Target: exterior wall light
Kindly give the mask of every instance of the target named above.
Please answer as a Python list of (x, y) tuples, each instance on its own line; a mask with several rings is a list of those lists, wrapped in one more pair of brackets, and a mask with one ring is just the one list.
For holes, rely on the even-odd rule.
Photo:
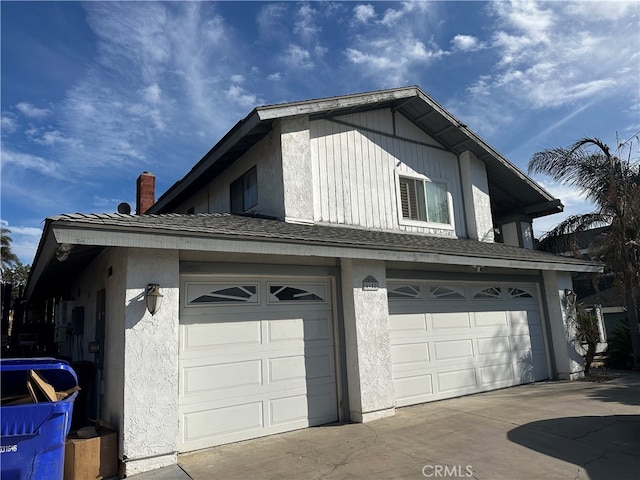
[(146, 307), (149, 312), (152, 316), (156, 314), (159, 310), (161, 305), (163, 296), (160, 291), (160, 286), (157, 284), (148, 284), (145, 293), (145, 299)]
[(568, 303), (571, 305), (575, 304), (577, 297), (576, 293), (573, 290), (569, 289), (565, 289), (564, 292), (566, 298)]

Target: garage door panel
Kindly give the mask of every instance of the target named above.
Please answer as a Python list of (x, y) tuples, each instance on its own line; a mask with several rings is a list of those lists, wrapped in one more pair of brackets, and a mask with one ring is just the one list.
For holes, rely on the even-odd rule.
[(441, 392), (461, 391), (472, 390), (478, 386), (475, 368), (465, 368), (463, 369), (456, 369), (437, 373), (436, 376), (438, 384), (438, 391)]
[(477, 338), (478, 352), (479, 356), (493, 355), (497, 353), (509, 353), (511, 350), (511, 345), (510, 340), (508, 336), (493, 336), (486, 338)]
[(181, 349), (184, 351), (210, 349), (222, 345), (228, 346), (235, 345), (259, 345), (262, 341), (262, 334), (260, 321), (246, 321), (220, 322), (216, 322), (191, 325), (187, 328), (183, 327), (182, 334)]
[(307, 423), (309, 414), (307, 395), (306, 392), (300, 395), (294, 396), (289, 395), (285, 397), (273, 399), (269, 400), (270, 421), (270, 425), (278, 425), (295, 422), (302, 422)]
[(461, 339), (463, 340), (439, 341), (434, 342), (434, 360), (438, 361), (449, 360), (454, 360), (472, 358), (474, 355), (473, 343), (471, 339)]
[(476, 327), (507, 327), (509, 324), (507, 312), (503, 311), (487, 311), (485, 312), (474, 312), (473, 315)]
[[(196, 366), (183, 368), (183, 376), (182, 380), (184, 395), (189, 396), (208, 394), (218, 391), (246, 387), (258, 387), (262, 385), (262, 361), (258, 359), (254, 360), (250, 360), (226, 363)], [(216, 378), (215, 384), (207, 380), (211, 378)]]
[(493, 384), (502, 384), (506, 382), (511, 383), (515, 381), (514, 365), (510, 361), (509, 363), (497, 364), (479, 368), (480, 378), (481, 385), (489, 386)]
[(183, 442), (204, 441), (225, 435), (243, 433), (253, 430), (261, 430), (264, 426), (263, 401), (251, 402), (213, 408), (200, 411), (189, 412), (183, 415), (182, 420)]
[(307, 390), (308, 418), (308, 426), (315, 426), (331, 422), (336, 421), (337, 398), (337, 394), (334, 383), (316, 386), (310, 385)]
[(402, 406), (425, 402), (431, 400), (433, 396), (433, 378), (432, 374), (426, 374), (397, 378), (394, 383), (396, 398), (396, 402), (398, 406)]
[(411, 343), (396, 345), (391, 345), (391, 350), (392, 362), (395, 366), (399, 366), (416, 364), (421, 365), (430, 361), (429, 348), (428, 343), (421, 342), (411, 344)]
[[(446, 398), (548, 378), (544, 336), (533, 285), (517, 287), (497, 284), (489, 285), (469, 283), (464, 287), (457, 283), (459, 298), (437, 298), (432, 295), (417, 295), (411, 300), (391, 297), (389, 303), (391, 330), (391, 348), (396, 401), (399, 406)], [(416, 291), (428, 292), (432, 282), (412, 282)], [(428, 320), (423, 328), (421, 322), (422, 318)], [(391, 281), (396, 285), (403, 285), (398, 281)], [(439, 286), (446, 286), (444, 281)]]
[(469, 315), (467, 312), (450, 312), (446, 313), (435, 313), (431, 314), (431, 320), (434, 330), (453, 329), (469, 329), (471, 326)]
[(305, 355), (306, 378), (310, 383), (314, 380), (328, 379), (333, 383), (335, 368), (333, 356), (331, 353), (325, 351), (317, 354), (310, 352)]
[[(187, 451), (327, 423), (337, 420), (337, 397), (331, 305), (326, 298), (331, 284), (325, 280), (306, 284), (298, 290), (295, 281), (276, 282), (285, 286), (267, 299), (267, 280), (255, 281), (257, 296), (251, 296), (251, 301), (229, 306), (227, 297), (222, 299), (225, 305), (213, 304), (211, 299), (228, 295), (236, 291), (215, 289), (220, 285), (229, 286), (234, 282), (208, 282), (202, 280), (194, 294), (207, 299), (195, 305), (182, 305), (180, 321), (180, 451)], [(252, 282), (240, 281), (243, 286)]]
[(530, 352), (532, 347), (531, 337), (527, 334), (528, 335), (516, 335), (512, 336), (512, 340), (513, 348), (514, 352)]
[(391, 324), (391, 338), (398, 337), (403, 337), (416, 335), (424, 335), (427, 329), (426, 320), (426, 315), (422, 313), (416, 314), (403, 314), (395, 315), (392, 323)]
[(304, 379), (306, 374), (304, 355), (294, 355), (292, 356), (273, 358), (269, 359), (269, 383), (274, 384), (280, 382)]

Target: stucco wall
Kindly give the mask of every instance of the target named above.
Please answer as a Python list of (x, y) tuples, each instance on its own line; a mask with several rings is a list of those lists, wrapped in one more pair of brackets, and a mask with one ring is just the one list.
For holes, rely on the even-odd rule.
[(313, 173), (311, 157), (311, 149), (309, 133), (309, 116), (301, 116), (282, 120), (280, 125), (283, 181), (284, 189), (284, 207), (286, 220), (292, 222), (313, 223), (313, 207), (314, 197), (311, 193), (313, 189)]
[(572, 290), (573, 286), (570, 272), (565, 272), (542, 271), (545, 293), (545, 301), (549, 317), (548, 321), (556, 370), (556, 376), (560, 379), (569, 379), (573, 380), (579, 378), (583, 369), (583, 359), (579, 351), (580, 347), (576, 343), (574, 337), (574, 330), (569, 317), (567, 306), (567, 298), (565, 294), (565, 289)]
[[(395, 414), (395, 394), (393, 384), (385, 267), (384, 262), (376, 261), (341, 259), (341, 269), (346, 351), (346, 361), (350, 415), (352, 421), (365, 422)], [(363, 290), (363, 280), (370, 275), (380, 282), (377, 290)]]
[(77, 339), (82, 341), (79, 349), (75, 343), (71, 344), (70, 352), (74, 361), (81, 360), (95, 362), (97, 356), (88, 352), (88, 344), (96, 339), (96, 299), (98, 290), (105, 289), (105, 309), (106, 313), (105, 328), (104, 352), (103, 369), (97, 372), (98, 382), (93, 393), (96, 397), (98, 412), (88, 411), (91, 417), (97, 415), (121, 432), (122, 425), (124, 378), (124, 286), (126, 271), (126, 257), (121, 254), (122, 250), (107, 249), (79, 276), (71, 287), (66, 298), (72, 300), (75, 306), (84, 307), (84, 334)]
[(484, 163), (476, 157), (472, 152), (467, 151), (460, 154), (460, 166), (468, 235), (472, 239), (489, 242), (494, 242), (493, 224), (486, 168)]
[(181, 203), (175, 210), (177, 212), (186, 213), (190, 208), (194, 208), (194, 213), (205, 213), (230, 212), (230, 184), (257, 164), (258, 197), (258, 203), (256, 207), (252, 208), (250, 212), (284, 219), (282, 170), (280, 140), (278, 135), (270, 133), (242, 157), (217, 177), (213, 179), (204, 187), (196, 192), (187, 200)]
[[(178, 381), (179, 263), (177, 251), (129, 249), (127, 253), (125, 306), (124, 313), (124, 370), (125, 374), (122, 440), (122, 453), (127, 475), (175, 463), (177, 454), (178, 410)], [(149, 283), (159, 283), (163, 297), (160, 310), (153, 317), (146, 309), (144, 292)]]

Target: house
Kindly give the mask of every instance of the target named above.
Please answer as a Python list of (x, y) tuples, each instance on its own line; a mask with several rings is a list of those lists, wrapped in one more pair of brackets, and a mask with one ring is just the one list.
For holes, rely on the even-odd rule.
[[(600, 350), (604, 350), (606, 346), (606, 340), (611, 332), (619, 325), (625, 323), (627, 316), (627, 310), (624, 295), (615, 284), (614, 274), (610, 272), (598, 275), (587, 272), (577, 272), (572, 275), (572, 280), (578, 303), (587, 308), (591, 308), (598, 312), (601, 323), (600, 327), (602, 334)], [(564, 235), (552, 241), (540, 242), (537, 248), (541, 250), (566, 256), (573, 256), (592, 261), (590, 250), (592, 244), (596, 243), (605, 235), (609, 233), (610, 227), (606, 226), (578, 232), (574, 235)]]
[(177, 453), (338, 421), (366, 422), (392, 415), (398, 407), (547, 379), (573, 379), (581, 375), (581, 358), (568, 338), (566, 308), (572, 272), (598, 272), (601, 264), (533, 250), (532, 220), (562, 210), (560, 203), (416, 86), (323, 99), (259, 107), (238, 123), (181, 179), (155, 201), (155, 176), (144, 172), (138, 179), (137, 214), (68, 214), (47, 218), (27, 290), (32, 306), (56, 299), (60, 350), (97, 362), (100, 391), (95, 413), (119, 428), (120, 456), (128, 475), (176, 462)]

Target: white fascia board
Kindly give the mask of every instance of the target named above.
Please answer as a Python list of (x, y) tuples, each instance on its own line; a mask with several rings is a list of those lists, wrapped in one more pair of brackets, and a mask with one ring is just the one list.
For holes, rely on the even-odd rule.
[(279, 105), (260, 107), (256, 109), (261, 120), (269, 120), (291, 116), (321, 113), (329, 111), (369, 105), (374, 105), (377, 103), (406, 98), (414, 97), (418, 95), (418, 91), (417, 87), (407, 87), (404, 88), (357, 94), (291, 103)]
[(25, 290), (25, 297), (30, 298), (42, 274), (54, 257), (58, 244), (55, 239), (49, 228), (46, 226), (41, 238), (41, 242), (39, 246), (30, 271), (27, 286)]
[(430, 263), (479, 267), (491, 267), (536, 270), (548, 270), (572, 272), (599, 272), (603, 268), (596, 263), (579, 264), (517, 260), (407, 251), (387, 250), (372, 248), (358, 248), (346, 246), (328, 246), (309, 243), (299, 243), (281, 239), (266, 238), (262, 240), (249, 240), (221, 238), (209, 235), (196, 236), (177, 233), (173, 235), (151, 231), (146, 232), (118, 230), (118, 231), (65, 228), (60, 226), (55, 229), (56, 240), (60, 243), (113, 247), (150, 248), (161, 249), (273, 255), (283, 255), (381, 260), (390, 261)]

